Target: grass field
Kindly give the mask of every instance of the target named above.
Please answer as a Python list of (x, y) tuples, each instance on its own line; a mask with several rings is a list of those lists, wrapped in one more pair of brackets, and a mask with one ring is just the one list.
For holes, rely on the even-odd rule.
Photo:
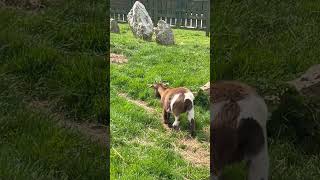
[(70, 0), (71, 1), (43, 1), (44, 9), (27, 9), (22, 6), (4, 6), (0, 8), (0, 122), (0, 179), (105, 179), (107, 175), (107, 157), (105, 145), (91, 140), (87, 133), (76, 128), (65, 127), (62, 122), (69, 124), (81, 123), (104, 124), (102, 115), (106, 113), (106, 86), (107, 64), (105, 60), (106, 48), (108, 44), (108, 34), (106, 30), (106, 2)]
[[(205, 32), (186, 30), (174, 30), (176, 45), (170, 46), (162, 46), (152, 42), (147, 42), (134, 38), (132, 33), (127, 24), (120, 24), (121, 34), (111, 34), (111, 52), (125, 55), (128, 59), (128, 63), (124, 64), (111, 64), (110, 76), (111, 80), (111, 132), (112, 136), (111, 161), (111, 177), (118, 179), (133, 179), (140, 177), (147, 179), (207, 179), (209, 176), (209, 165), (207, 160), (209, 160), (209, 112), (207, 108), (196, 104), (195, 113), (197, 137), (193, 140), (189, 134), (186, 116), (183, 116), (181, 121), (182, 125), (181, 131), (177, 132), (173, 132), (163, 127), (161, 120), (161, 109), (160, 100), (155, 98), (153, 90), (147, 85), (160, 80), (167, 81), (173, 87), (184, 86), (189, 88), (193, 91), (197, 92), (202, 85), (209, 81), (209, 66), (210, 62), (209, 55), (209, 38), (205, 36)], [(145, 102), (148, 107), (152, 108), (156, 111), (152, 113), (132, 102), (132, 100)], [(125, 93), (127, 97), (120, 96), (120, 93)], [(193, 145), (198, 145), (195, 149)], [(187, 157), (193, 157), (193, 160)], [(203, 162), (194, 162), (198, 160)], [(200, 152), (198, 148), (202, 149)]]
[[(277, 0), (265, 1), (236, 1), (229, 0), (225, 1), (216, 1), (212, 7), (212, 14), (211, 22), (213, 34), (212, 42), (213, 62), (211, 69), (213, 80), (220, 79), (235, 79), (243, 81), (255, 86), (262, 95), (277, 95), (282, 89), (285, 82), (296, 78), (308, 68), (312, 65), (320, 63), (319, 57), (320, 9), (320, 3), (317, 1), (281, 1)], [(269, 134), (273, 138), (269, 138), (271, 162), (271, 174), (273, 180), (281, 179), (320, 179), (320, 174), (319, 153), (314, 153), (310, 154), (299, 148), (287, 137), (290, 132), (284, 132), (279, 135), (275, 134)], [(228, 174), (235, 177), (243, 172), (236, 168), (228, 171)], [(298, 116), (303, 118), (310, 114), (305, 114)], [(280, 132), (280, 127), (272, 132)], [(272, 122), (276, 121), (280, 121), (280, 119), (272, 119)], [(300, 122), (305, 120), (300, 118)], [(296, 111), (302, 111), (301, 108)]]

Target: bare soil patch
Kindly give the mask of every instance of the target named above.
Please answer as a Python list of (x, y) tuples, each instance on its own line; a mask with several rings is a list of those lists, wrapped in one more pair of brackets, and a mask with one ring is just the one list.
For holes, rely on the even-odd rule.
[(193, 139), (181, 139), (177, 142), (175, 143), (179, 146), (175, 146), (176, 150), (177, 151), (187, 160), (193, 164), (197, 166), (210, 166), (210, 155), (209, 151), (205, 148), (202, 146), (207, 145), (207, 147), (209, 147), (209, 143), (203, 144), (205, 143), (199, 143), (197, 140)]
[(110, 62), (113, 63), (119, 64), (123, 64), (128, 62), (128, 60), (124, 55), (120, 54), (110, 53)]
[(52, 118), (56, 121), (58, 125), (64, 128), (76, 130), (78, 131), (89, 138), (93, 141), (97, 142), (100, 144), (109, 146), (108, 137), (110, 133), (109, 128), (110, 127), (101, 124), (91, 123), (85, 123), (87, 122), (81, 123), (77, 122), (67, 119), (66, 119), (64, 114), (59, 112), (53, 112), (50, 107), (50, 104), (46, 101), (32, 101), (29, 105), (30, 108), (35, 111), (39, 111), (44, 112), (51, 115), (51, 119)]
[(128, 101), (140, 107), (141, 107), (150, 113), (156, 113), (156, 110), (148, 106), (146, 102), (139, 100), (134, 100), (127, 96), (129, 95), (126, 95), (128, 94), (122, 93), (117, 94), (121, 97), (125, 98)]

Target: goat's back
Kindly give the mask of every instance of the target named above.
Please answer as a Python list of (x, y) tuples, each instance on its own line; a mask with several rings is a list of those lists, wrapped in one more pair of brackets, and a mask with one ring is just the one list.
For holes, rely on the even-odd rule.
[(173, 88), (167, 89), (161, 99), (165, 109), (174, 113), (175, 114), (179, 114), (190, 110), (193, 106), (193, 100), (194, 98), (190, 90), (186, 88), (182, 87), (178, 88)]

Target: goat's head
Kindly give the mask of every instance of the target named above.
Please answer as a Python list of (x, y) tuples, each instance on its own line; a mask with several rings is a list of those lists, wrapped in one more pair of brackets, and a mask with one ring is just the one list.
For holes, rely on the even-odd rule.
[(154, 89), (155, 95), (156, 97), (161, 98), (161, 92), (168, 88), (168, 83), (160, 82), (156, 82), (154, 83), (149, 85), (149, 87), (150, 87)]

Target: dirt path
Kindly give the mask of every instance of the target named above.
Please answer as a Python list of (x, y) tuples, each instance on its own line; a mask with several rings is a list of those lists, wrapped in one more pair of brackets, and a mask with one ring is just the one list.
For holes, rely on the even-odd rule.
[(100, 124), (83, 122), (83, 123), (76, 122), (65, 118), (66, 117), (65, 115), (61, 113), (53, 112), (50, 107), (49, 103), (45, 101), (33, 101), (29, 104), (29, 108), (34, 111), (43, 112), (47, 114), (50, 114), (50, 117), (56, 121), (58, 125), (64, 128), (71, 129), (78, 131), (82, 134), (86, 136), (91, 140), (105, 146), (105, 145), (109, 145), (107, 140), (108, 140), (109, 129), (107, 126)]
[(123, 64), (128, 62), (128, 60), (124, 55), (120, 54), (110, 53), (110, 62), (113, 63), (119, 64)]
[[(201, 143), (195, 139), (193, 138), (189, 138), (185, 137), (180, 139), (173, 143), (173, 145), (176, 151), (189, 162), (196, 166), (204, 166), (209, 167), (210, 165), (210, 156), (209, 149), (204, 147), (209, 147), (209, 143)], [(138, 100), (131, 99), (128, 95), (124, 93), (120, 93), (119, 96), (124, 98), (131, 103), (132, 103), (144, 109), (149, 113), (153, 114), (159, 117), (159, 119), (161, 118), (161, 114), (155, 110), (155, 109), (148, 106), (146, 102)], [(171, 133), (175, 133), (175, 131), (174, 131), (166, 125), (162, 123), (163, 127), (167, 130), (166, 132), (170, 134)]]

